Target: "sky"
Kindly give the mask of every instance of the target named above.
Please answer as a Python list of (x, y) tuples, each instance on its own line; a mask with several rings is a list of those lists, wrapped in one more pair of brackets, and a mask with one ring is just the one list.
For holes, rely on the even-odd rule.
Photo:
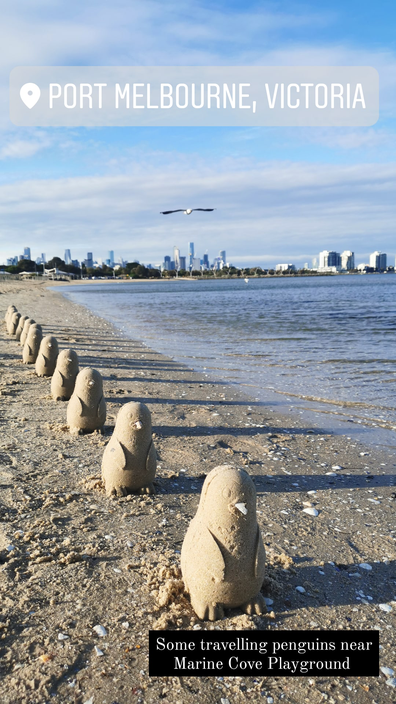
[[(73, 258), (84, 259), (88, 251), (105, 260), (110, 249), (125, 260), (157, 264), (177, 246), (185, 256), (188, 242), (193, 240), (198, 257), (208, 252), (211, 261), (224, 248), (229, 262), (239, 266), (269, 266), (288, 261), (302, 266), (324, 249), (355, 251), (357, 263), (368, 261), (370, 251), (385, 251), (392, 266), (396, 252), (396, 38), (395, 34), (396, 6), (393, 0), (364, 1), (278, 2), (123, 0), (70, 0), (66, 3), (58, 0), (2, 0), (0, 31), (1, 60), (0, 75), (0, 264), (30, 245), (34, 259), (44, 251), (48, 259), (70, 249)], [(150, 65), (264, 65), (369, 65), (377, 69), (380, 79), (380, 119), (373, 127), (325, 128), (208, 128), (129, 127), (83, 128), (26, 128), (13, 126), (9, 119), (8, 83), (10, 71), (17, 66), (44, 66), (49, 65)], [(192, 207), (217, 208), (213, 213), (160, 215), (161, 210)]]

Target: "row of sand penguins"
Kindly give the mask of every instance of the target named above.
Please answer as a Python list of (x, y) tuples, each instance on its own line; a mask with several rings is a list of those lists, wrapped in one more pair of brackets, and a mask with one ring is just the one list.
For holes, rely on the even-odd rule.
[[(253, 482), (244, 470), (225, 465), (213, 469), (205, 479), (197, 512), (188, 528), (181, 551), (181, 566), (183, 579), (194, 609), (199, 618), (213, 620), (224, 617), (224, 608), (241, 607), (248, 614), (266, 612), (266, 606), (260, 590), (264, 577), (265, 551), (256, 516), (256, 492)], [(106, 419), (106, 406), (103, 396), (102, 377), (97, 370), (88, 367), (79, 372), (77, 353), (69, 348), (59, 353), (56, 338), (50, 335), (43, 337), (41, 327), (30, 318), (21, 315), (12, 304), (8, 309), (5, 318), (8, 333), (23, 345), (23, 363), (34, 364), (38, 376), (52, 376), (51, 391), (54, 400), (68, 400), (67, 419), (71, 433), (84, 433), (102, 429)], [(124, 405), (118, 413), (113, 434), (104, 452), (102, 463), (102, 475), (107, 495), (124, 495), (130, 493), (154, 493), (153, 482), (156, 470), (156, 454), (152, 438), (151, 413), (143, 403), (130, 402)]]

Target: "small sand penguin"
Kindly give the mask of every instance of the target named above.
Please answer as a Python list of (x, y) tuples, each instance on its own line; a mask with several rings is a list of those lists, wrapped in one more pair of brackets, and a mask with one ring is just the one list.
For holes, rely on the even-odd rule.
[(106, 404), (103, 397), (103, 385), (102, 376), (97, 370), (87, 367), (80, 371), (76, 378), (75, 387), (67, 408), (67, 421), (71, 434), (90, 432), (101, 429), (105, 423), (106, 417)]
[(225, 608), (241, 607), (247, 614), (267, 612), (265, 602), (260, 593), (265, 571), (265, 551), (256, 516), (256, 493), (254, 485), (247, 472), (224, 464), (212, 470), (205, 479), (197, 512), (190, 523), (182, 546), (181, 557), (181, 566), (184, 583), (190, 595), (192, 607), (200, 619), (216, 620), (223, 617)]
[(151, 413), (146, 405), (138, 402), (131, 402), (124, 405), (119, 412), (116, 421), (114, 432), (104, 452), (102, 463), (102, 478), (105, 484), (106, 494), (123, 496), (130, 493), (155, 493), (154, 487), (152, 483), (156, 472), (156, 453), (152, 437)]
[(32, 324), (36, 324), (34, 320), (32, 318), (28, 318), (25, 322), (23, 328), (20, 338), (20, 344), (23, 348), (26, 341), (28, 332), (30, 327)]
[(51, 380), (51, 393), (54, 400), (59, 401), (57, 400), (65, 401), (70, 399), (74, 389), (76, 377), (79, 371), (79, 366), (77, 353), (71, 349), (65, 349), (59, 353), (57, 360), (56, 367)]
[(44, 377), (52, 376), (55, 370), (57, 359), (59, 352), (57, 339), (51, 335), (46, 335), (42, 339), (35, 364), (35, 369), (37, 376)]
[(4, 319), (7, 327), (8, 325), (8, 320), (11, 315), (15, 312), (17, 312), (17, 309), (15, 305), (11, 304), (10, 304), (7, 309)]
[(42, 332), (41, 327), (37, 324), (30, 325), (26, 341), (24, 345), (23, 350), (22, 360), (24, 364), (35, 364), (37, 356), (40, 348), (40, 344), (42, 339)]
[(19, 320), (18, 326), (15, 334), (15, 338), (19, 343), (23, 329), (25, 321), (29, 318), (28, 317), (27, 315), (22, 315)]
[(8, 320), (7, 329), (8, 333), (10, 336), (14, 336), (16, 332), (19, 322), (21, 315), (20, 313), (16, 311), (9, 316)]

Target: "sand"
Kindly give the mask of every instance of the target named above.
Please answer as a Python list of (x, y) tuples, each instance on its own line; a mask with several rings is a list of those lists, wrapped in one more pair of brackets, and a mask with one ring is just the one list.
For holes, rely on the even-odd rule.
[[(4, 704), (54, 702), (120, 704), (155, 702), (237, 704), (241, 702), (329, 702), (386, 703), (394, 700), (395, 692), (382, 672), (378, 678), (267, 678), (259, 677), (149, 678), (148, 673), (148, 629), (162, 628), (240, 630), (313, 629), (378, 629), (380, 633), (380, 666), (394, 668), (396, 596), (395, 543), (395, 456), (390, 450), (361, 446), (352, 438), (328, 434), (324, 428), (308, 427), (300, 417), (281, 417), (277, 411), (240, 394), (232, 385), (215, 382), (127, 337), (106, 322), (37, 282), (0, 282), (0, 317), (11, 303), (43, 325), (43, 334), (55, 334), (61, 349), (72, 347), (79, 355), (80, 367), (93, 366), (102, 373), (108, 412), (104, 435), (71, 436), (66, 425), (66, 403), (56, 402), (50, 396), (51, 378), (39, 378), (21, 362), (21, 347), (6, 334), (4, 322), (0, 330), (1, 486), (0, 515), (1, 663), (0, 701)], [(224, 463), (247, 469), (257, 489), (257, 514), (267, 554), (267, 569), (262, 594), (273, 602), (265, 616), (248, 616), (235, 609), (214, 624), (197, 619), (182, 588), (179, 551), (189, 522), (195, 514), (203, 481), (209, 470)], [(111, 437), (118, 408), (129, 401), (142, 401), (150, 407), (158, 459), (155, 496), (107, 498), (100, 478), (103, 449)], [(102, 638), (93, 628), (100, 624), (107, 632)], [(315, 507), (317, 517), (303, 511)]]

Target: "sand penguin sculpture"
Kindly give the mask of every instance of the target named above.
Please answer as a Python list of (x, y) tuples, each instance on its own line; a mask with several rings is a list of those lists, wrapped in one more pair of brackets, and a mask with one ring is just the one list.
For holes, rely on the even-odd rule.
[(23, 328), (19, 341), (21, 346), (23, 347), (26, 341), (29, 329), (31, 325), (36, 324), (34, 320), (35, 319), (29, 318), (25, 321)]
[(181, 557), (181, 566), (184, 583), (190, 595), (192, 606), (200, 619), (216, 620), (223, 617), (225, 608), (241, 608), (248, 614), (266, 612), (266, 604), (259, 591), (263, 582), (265, 567), (265, 551), (256, 516), (256, 493), (254, 485), (247, 472), (224, 464), (212, 470), (205, 479), (197, 512), (190, 523), (182, 546)]
[(7, 329), (8, 333), (10, 336), (14, 336), (18, 327), (19, 322), (21, 315), (18, 311), (16, 311), (9, 316), (8, 320)]
[(24, 364), (35, 364), (37, 356), (39, 351), (42, 338), (42, 332), (41, 328), (42, 327), (35, 323), (30, 325), (25, 344), (24, 343), (23, 351), (22, 360)]
[(101, 375), (97, 370), (87, 367), (80, 371), (76, 378), (75, 387), (67, 408), (67, 421), (71, 434), (90, 432), (102, 429), (106, 419), (106, 404), (103, 397), (103, 383)]
[(11, 304), (10, 304), (7, 309), (4, 319), (7, 327), (8, 325), (8, 320), (11, 315), (15, 312), (17, 312), (17, 309), (15, 305)]
[(105, 488), (107, 496), (116, 495), (123, 496), (130, 493), (155, 493), (153, 482), (156, 471), (156, 453), (152, 437), (151, 413), (145, 404), (137, 402), (131, 402), (124, 405), (119, 412), (116, 421), (114, 432), (104, 452), (102, 463), (102, 478), (105, 484)]
[(42, 339), (35, 364), (35, 369), (37, 376), (43, 377), (46, 376), (52, 376), (55, 370), (57, 359), (59, 352), (57, 339), (51, 335), (46, 335)]
[(74, 389), (76, 377), (79, 371), (79, 366), (77, 353), (71, 349), (65, 349), (60, 352), (57, 360), (56, 367), (51, 380), (51, 393), (54, 400), (58, 400), (65, 401), (70, 399)]
[(26, 315), (21, 315), (15, 335), (15, 338), (19, 343), (25, 322), (28, 318), (28, 316)]

